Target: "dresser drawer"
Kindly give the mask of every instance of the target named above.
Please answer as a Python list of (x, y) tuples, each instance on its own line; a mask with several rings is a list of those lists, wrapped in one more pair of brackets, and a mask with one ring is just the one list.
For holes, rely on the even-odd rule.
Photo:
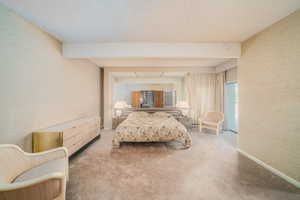
[(63, 140), (66, 140), (70, 138), (74, 137), (79, 134), (77, 127), (73, 126), (75, 127), (65, 129), (63, 133)]
[(86, 118), (74, 121), (48, 128), (44, 130), (37, 132), (33, 133), (33, 138), (32, 136), (33, 144), (33, 150), (34, 152), (47, 150), (56, 147), (63, 146), (67, 148), (69, 152), (69, 156), (78, 150), (83, 146), (88, 143), (100, 134), (100, 120), (98, 116), (93, 118)]
[(79, 142), (81, 138), (80, 135), (76, 135), (72, 137), (67, 139), (63, 140), (63, 146), (68, 147), (73, 145), (74, 144)]
[(69, 156), (70, 156), (74, 153), (79, 149), (76, 144), (72, 144), (71, 146), (65, 148), (69, 149), (68, 150)]

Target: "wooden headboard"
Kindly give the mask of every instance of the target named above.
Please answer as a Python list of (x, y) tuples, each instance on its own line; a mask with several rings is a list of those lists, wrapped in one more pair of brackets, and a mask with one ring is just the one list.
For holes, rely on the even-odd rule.
[(140, 108), (141, 106), (141, 104), (140, 99), (143, 98), (143, 93), (148, 92), (150, 92), (153, 96), (153, 103), (152, 107), (157, 108), (163, 108), (164, 106), (164, 91), (154, 90), (148, 91), (133, 91), (132, 94), (132, 107), (135, 108)]

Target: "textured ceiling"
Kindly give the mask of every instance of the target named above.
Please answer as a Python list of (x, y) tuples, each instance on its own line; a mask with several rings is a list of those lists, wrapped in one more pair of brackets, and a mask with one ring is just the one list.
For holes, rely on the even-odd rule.
[(4, 4), (19, 14), (64, 42), (178, 42), (217, 42), (242, 41), (294, 11), (300, 7), (300, 0), (144, 0), (43, 0), (0, 0)]

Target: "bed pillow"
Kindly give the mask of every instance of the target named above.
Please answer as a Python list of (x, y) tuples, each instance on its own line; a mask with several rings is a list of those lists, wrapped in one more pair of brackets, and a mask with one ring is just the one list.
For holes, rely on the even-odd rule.
[(172, 115), (165, 112), (155, 112), (155, 113), (151, 115), (154, 117), (168, 118), (172, 116)]
[(150, 115), (146, 112), (141, 111), (139, 112), (133, 112), (128, 115), (128, 118), (144, 118), (149, 116)]

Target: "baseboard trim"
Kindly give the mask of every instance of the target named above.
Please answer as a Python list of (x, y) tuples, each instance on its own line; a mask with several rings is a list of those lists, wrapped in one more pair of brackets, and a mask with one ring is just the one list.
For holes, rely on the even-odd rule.
[(300, 182), (290, 177), (276, 169), (267, 164), (253, 156), (247, 153), (240, 149), (237, 149), (238, 152), (244, 156), (252, 160), (266, 169), (270, 171), (283, 179), (292, 184), (298, 188), (300, 188)]

